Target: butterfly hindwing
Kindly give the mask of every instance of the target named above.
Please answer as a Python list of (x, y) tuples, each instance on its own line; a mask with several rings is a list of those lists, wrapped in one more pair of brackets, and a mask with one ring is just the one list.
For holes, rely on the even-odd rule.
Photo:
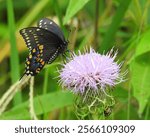
[(45, 64), (49, 64), (53, 62), (57, 57), (59, 54), (59, 48), (60, 50), (59, 46), (57, 49), (56, 45), (52, 45), (52, 44), (50, 45), (46, 45), (44, 48), (44, 45), (39, 45), (35, 48), (33, 48), (26, 60), (26, 74), (29, 75), (29, 74), (34, 76), (35, 75), (40, 72), (40, 71), (44, 66)]
[(53, 62), (57, 57), (60, 53), (60, 47), (58, 47), (58, 46), (54, 44), (50, 44), (50, 45), (44, 48), (43, 51), (43, 58), (47, 64), (49, 64)]
[(28, 75), (32, 75), (33, 76), (39, 73), (42, 68), (44, 67), (45, 63), (41, 57), (35, 54), (31, 54), (31, 52), (28, 57), (26, 59), (26, 64), (25, 62), (26, 68), (25, 74), (26, 73)]

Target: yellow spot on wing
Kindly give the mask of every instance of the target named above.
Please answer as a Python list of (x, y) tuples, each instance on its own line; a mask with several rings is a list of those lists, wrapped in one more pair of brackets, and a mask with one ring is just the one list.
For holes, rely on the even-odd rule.
[(40, 54), (38, 54), (37, 57), (40, 57)]
[(40, 68), (37, 68), (36, 71), (36, 73), (39, 73), (40, 72)]
[(30, 60), (32, 57), (31, 53), (29, 56)]
[(43, 49), (43, 45), (40, 45), (39, 48), (41, 51)]
[(44, 59), (40, 59), (40, 62), (44, 61), (42, 60)]
[(36, 69), (40, 71), (40, 68), (38, 68)]
[(28, 66), (30, 63), (30, 61), (27, 61)]
[(36, 61), (39, 62), (40, 60), (40, 58), (36, 58)]
[(43, 61), (40, 63), (43, 65), (46, 63)]
[(36, 51), (35, 47), (32, 51), (34, 54)]

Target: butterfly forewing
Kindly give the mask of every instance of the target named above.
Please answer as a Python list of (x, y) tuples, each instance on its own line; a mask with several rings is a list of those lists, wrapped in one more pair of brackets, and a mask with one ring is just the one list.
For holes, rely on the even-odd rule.
[(49, 19), (45, 18), (44, 18), (40, 20), (39, 20), (38, 24), (37, 24), (39, 28), (42, 28), (47, 30), (53, 33), (57, 36), (63, 41), (65, 41), (64, 34), (63, 33), (57, 24), (53, 21)]
[(54, 44), (58, 44), (60, 41), (55, 35), (49, 32), (48, 31), (41, 28), (35, 27), (28, 27), (30, 28), (25, 28), (21, 30), (20, 29), (20, 33), (25, 41), (26, 44), (29, 49), (30, 50), (37, 47), (38, 44), (50, 43)]

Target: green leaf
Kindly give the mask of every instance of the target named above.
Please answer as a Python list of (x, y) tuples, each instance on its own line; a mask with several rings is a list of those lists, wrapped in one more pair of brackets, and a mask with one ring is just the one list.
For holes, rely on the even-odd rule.
[(149, 41), (150, 35), (150, 30), (148, 30), (148, 31), (144, 33), (138, 45), (136, 50), (135, 57), (136, 57), (143, 54), (147, 52), (150, 52), (150, 41), (149, 43), (150, 39)]
[(133, 60), (132, 61), (130, 65), (131, 73), (132, 74), (131, 81), (133, 88), (133, 96), (138, 100), (139, 104), (139, 115), (143, 112), (145, 108), (147, 103), (148, 103), (148, 100), (150, 96), (150, 52), (146, 53), (142, 55), (137, 57)]
[(87, 4), (87, 2), (91, 1), (89, 0), (70, 0), (69, 4), (67, 8), (66, 14), (64, 18), (63, 24), (66, 24), (70, 19), (72, 17), (80, 10)]
[[(73, 103), (73, 95), (72, 93), (59, 91), (60, 92), (56, 92), (42, 95), (34, 98), (34, 107), (36, 115), (40, 115), (51, 111), (56, 109), (61, 108), (65, 106), (72, 105)], [(22, 103), (8, 111), (4, 113), (0, 116), (0, 119), (30, 119), (29, 108), (29, 102), (27, 101), (23, 103)]]
[(127, 90), (121, 87), (122, 86), (118, 86), (114, 89), (113, 93), (112, 91), (114, 97), (121, 102), (127, 103), (128, 99), (128, 94)]
[(147, 104), (148, 100), (150, 96), (150, 45), (149, 41), (150, 35), (150, 30), (148, 30), (148, 31), (144, 33), (140, 39), (139, 43), (140, 44), (136, 45), (136, 49), (135, 54), (131, 62), (130, 61), (131, 77), (131, 83), (133, 87), (133, 93), (134, 97), (138, 100), (139, 104), (139, 114), (143, 113), (144, 110)]

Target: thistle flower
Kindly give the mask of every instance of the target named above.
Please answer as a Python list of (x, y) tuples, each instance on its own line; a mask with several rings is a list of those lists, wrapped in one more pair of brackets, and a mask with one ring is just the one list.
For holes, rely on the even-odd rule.
[[(111, 94), (110, 89), (120, 82), (124, 81), (124, 77), (127, 73), (125, 71), (122, 75), (120, 72), (122, 64), (115, 61), (116, 55), (117, 57), (117, 52), (113, 52), (113, 49), (105, 55), (102, 55), (96, 52), (91, 48), (89, 52), (85, 52), (84, 54), (81, 54), (79, 50), (79, 55), (74, 54), (73, 52), (72, 58), (67, 63), (63, 65), (62, 69), (60, 71), (60, 81), (59, 81), (62, 86), (67, 88), (72, 91), (72, 92), (77, 94), (75, 102), (75, 113), (78, 119), (106, 119), (103, 117), (110, 115), (113, 107), (115, 103), (114, 97), (109, 94)], [(109, 111), (110, 113), (108, 113), (108, 109)]]
[(117, 53), (116, 51), (113, 55), (113, 49), (108, 53), (106, 55), (102, 55), (94, 51), (95, 50), (91, 48), (89, 53), (87, 53), (81, 54), (80, 51), (78, 57), (74, 52), (73, 57), (73, 59), (68, 62), (69, 63), (64, 64), (62, 69), (60, 71), (60, 82), (62, 85), (62, 86), (67, 88), (75, 93), (79, 93), (83, 94), (88, 91), (91, 91), (97, 93), (100, 91), (105, 92), (105, 91), (107, 88), (111, 88), (117, 84), (123, 81), (123, 75), (120, 74), (120, 72), (121, 64), (118, 64), (115, 60)]

